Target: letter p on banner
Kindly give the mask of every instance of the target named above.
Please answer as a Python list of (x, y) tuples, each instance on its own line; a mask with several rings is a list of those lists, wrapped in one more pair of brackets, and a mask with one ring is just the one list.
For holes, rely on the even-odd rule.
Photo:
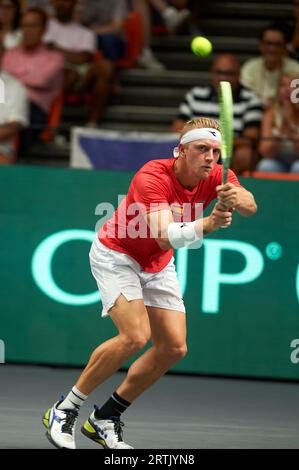
[(3, 340), (0, 340), (0, 364), (6, 363), (5, 362), (5, 344)]
[[(264, 262), (263, 257), (259, 250), (251, 244), (243, 242), (231, 240), (204, 240), (205, 254), (204, 270), (203, 283), (203, 294), (202, 309), (203, 313), (215, 314), (219, 313), (220, 301), (220, 289), (222, 285), (239, 285), (252, 282), (260, 276), (264, 268)], [(224, 273), (221, 269), (221, 264), (222, 254), (224, 250), (228, 250), (236, 252), (244, 258), (244, 268), (240, 272), (232, 273)]]
[(4, 104), (5, 102), (5, 85), (3, 80), (1, 78), (0, 81), (0, 104)]

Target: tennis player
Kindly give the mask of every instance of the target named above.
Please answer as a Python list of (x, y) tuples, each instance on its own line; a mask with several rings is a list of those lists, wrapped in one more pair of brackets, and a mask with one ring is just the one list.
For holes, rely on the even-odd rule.
[[(175, 150), (175, 158), (156, 160), (146, 163), (134, 176), (127, 195), (116, 211), (113, 218), (102, 227), (92, 245), (90, 253), (91, 268), (100, 292), (103, 306), (103, 316), (109, 315), (118, 330), (118, 335), (101, 344), (92, 354), (88, 363), (76, 384), (63, 401), (58, 402), (46, 412), (43, 418), (49, 440), (57, 447), (75, 449), (75, 427), (79, 410), (90, 393), (119, 369), (126, 360), (133, 357), (151, 340), (151, 345), (130, 367), (124, 380), (101, 407), (96, 407), (81, 429), (82, 433), (105, 448), (118, 449), (131, 449), (132, 447), (124, 442), (121, 415), (135, 400), (162, 376), (174, 364), (186, 355), (186, 314), (173, 259), (173, 248), (187, 247), (192, 248), (200, 246), (202, 237), (217, 230), (223, 226), (230, 226), (234, 209), (246, 217), (253, 215), (257, 209), (253, 195), (241, 186), (235, 174), (230, 170), (227, 184), (222, 185), (222, 167), (217, 163), (220, 157), (221, 141), (220, 127), (216, 121), (205, 117), (190, 120), (183, 128), (178, 146)], [(204, 208), (214, 199), (218, 199), (209, 216), (196, 218), (192, 212), (197, 203), (202, 203)], [(191, 207), (187, 222), (184, 218), (184, 210)], [(137, 217), (136, 208), (141, 210)]]

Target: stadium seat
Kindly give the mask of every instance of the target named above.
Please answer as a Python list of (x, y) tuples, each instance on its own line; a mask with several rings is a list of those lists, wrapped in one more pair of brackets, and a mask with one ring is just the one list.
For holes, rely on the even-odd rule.
[(139, 13), (135, 12), (130, 12), (127, 17), (125, 24), (126, 46), (126, 53), (124, 57), (117, 62), (117, 67), (122, 68), (129, 68), (134, 67), (141, 52), (143, 45), (143, 37), (142, 24), (141, 19)]

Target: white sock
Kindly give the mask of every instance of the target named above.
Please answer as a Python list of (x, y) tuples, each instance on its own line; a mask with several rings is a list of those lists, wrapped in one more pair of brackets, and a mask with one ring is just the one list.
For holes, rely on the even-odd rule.
[(79, 410), (80, 408), (88, 397), (88, 395), (85, 395), (81, 392), (74, 386), (70, 392), (64, 400), (58, 407), (58, 409), (65, 410), (70, 409), (74, 409)]

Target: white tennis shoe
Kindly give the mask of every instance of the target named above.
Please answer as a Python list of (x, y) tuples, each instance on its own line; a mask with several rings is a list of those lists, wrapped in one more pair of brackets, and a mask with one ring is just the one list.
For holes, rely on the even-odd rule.
[(76, 449), (75, 440), (75, 429), (78, 416), (78, 412), (73, 409), (65, 410), (61, 410), (57, 408), (62, 401), (59, 401), (51, 408), (46, 411), (43, 417), (42, 421), (47, 429), (46, 435), (48, 439), (54, 446), (58, 448), (71, 449)]
[(93, 412), (87, 421), (86, 421), (81, 429), (81, 431), (85, 436), (98, 443), (107, 449), (133, 449), (133, 447), (127, 444), (123, 440), (123, 432), (122, 428), (124, 424), (119, 418), (115, 417), (111, 417), (110, 419), (100, 420), (96, 419)]

